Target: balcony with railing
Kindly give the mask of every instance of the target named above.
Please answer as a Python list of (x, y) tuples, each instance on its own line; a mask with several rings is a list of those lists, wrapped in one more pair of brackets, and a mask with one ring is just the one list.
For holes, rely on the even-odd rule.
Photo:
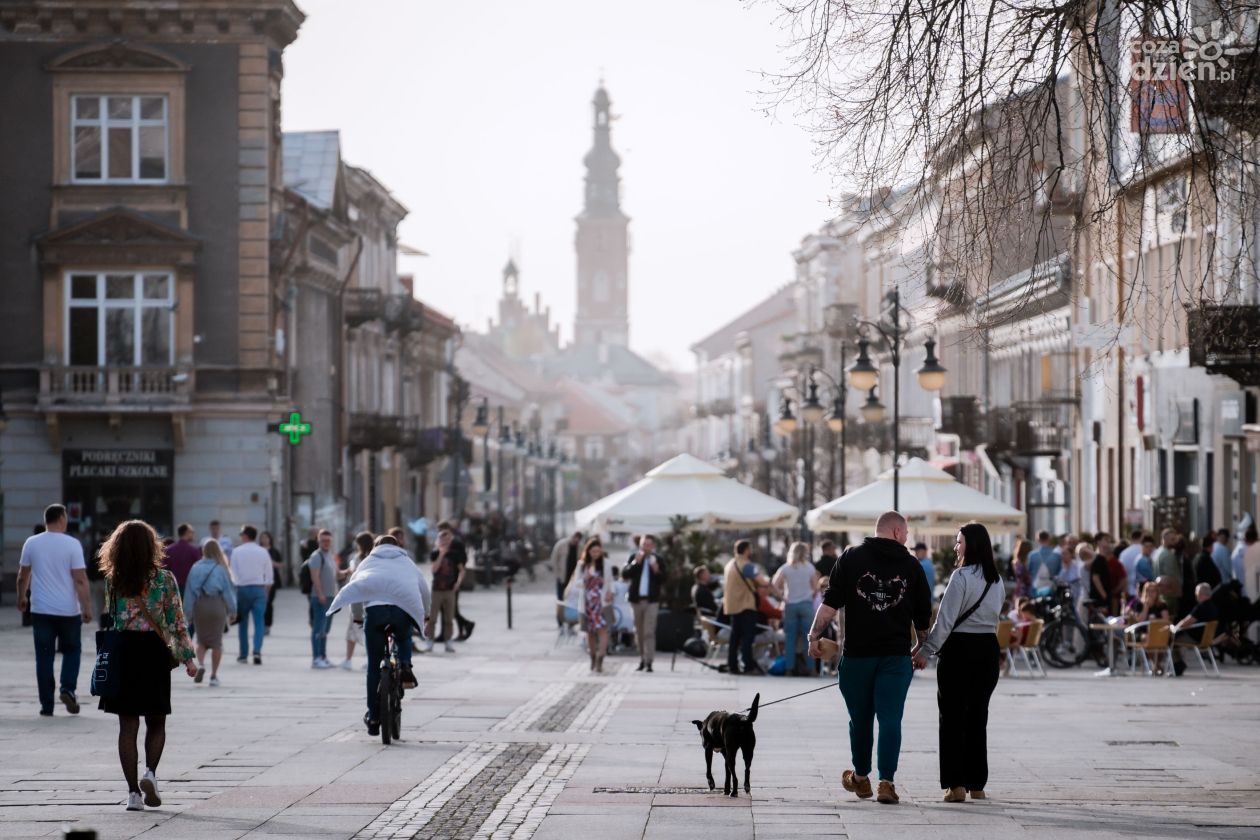
[(403, 419), (397, 416), (372, 413), (351, 413), (349, 418), (348, 443), (352, 449), (366, 449), (375, 450), (399, 445), (403, 437)]
[(1059, 402), (1040, 401), (1017, 403), (1013, 408), (1014, 450), (1019, 454), (1029, 456), (1058, 455), (1072, 447), (1071, 405)]
[(419, 331), (423, 325), (424, 315), (423, 305), (409, 294), (388, 295), (384, 300), (383, 307), (383, 319), (387, 328), (403, 333), (407, 333)]
[(42, 411), (79, 411), (108, 410), (112, 412), (142, 412), (179, 410), (189, 407), (194, 382), (191, 368), (178, 366), (108, 367), (90, 366), (48, 366), (40, 371), (39, 405)]
[(979, 401), (975, 396), (956, 396), (941, 397), (941, 423), (938, 429), (939, 433), (957, 435), (960, 439), (960, 448), (965, 449), (972, 449), (978, 444), (984, 442), (984, 431)]
[(343, 297), (343, 308), (344, 316), (347, 326), (354, 327), (370, 321), (383, 319), (386, 312), (385, 297), (379, 289), (363, 288), (352, 288), (346, 290)]

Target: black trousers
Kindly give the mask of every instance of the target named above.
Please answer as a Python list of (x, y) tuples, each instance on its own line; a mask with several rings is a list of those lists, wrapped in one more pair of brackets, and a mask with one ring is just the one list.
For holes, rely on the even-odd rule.
[(942, 789), (961, 787), (971, 790), (984, 790), (988, 776), (987, 753), (987, 723), (990, 698), (997, 684), (999, 673), (999, 649), (995, 633), (967, 633), (953, 632), (940, 652), (937, 673), (938, 686), (940, 783)]

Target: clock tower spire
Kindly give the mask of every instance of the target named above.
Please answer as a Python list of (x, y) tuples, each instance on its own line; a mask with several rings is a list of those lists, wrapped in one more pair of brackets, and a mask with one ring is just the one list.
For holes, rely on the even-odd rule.
[(601, 81), (592, 101), (593, 117), (593, 145), (583, 160), (586, 169), (584, 208), (576, 219), (577, 226), (575, 244), (577, 258), (578, 294), (574, 341), (578, 346), (628, 345), (628, 217), (621, 211), (618, 172), (621, 160), (611, 145), (611, 100)]

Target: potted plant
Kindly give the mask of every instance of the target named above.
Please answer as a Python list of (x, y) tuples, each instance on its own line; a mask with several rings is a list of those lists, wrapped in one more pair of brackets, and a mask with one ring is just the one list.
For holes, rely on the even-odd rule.
[(671, 531), (663, 540), (661, 553), (665, 566), (665, 577), (662, 584), (661, 607), (657, 621), (657, 650), (671, 652), (679, 648), (683, 642), (693, 634), (695, 622), (691, 596), (695, 568), (700, 565), (710, 566), (721, 550), (719, 541), (708, 531), (687, 530), (696, 522), (680, 515), (670, 519)]

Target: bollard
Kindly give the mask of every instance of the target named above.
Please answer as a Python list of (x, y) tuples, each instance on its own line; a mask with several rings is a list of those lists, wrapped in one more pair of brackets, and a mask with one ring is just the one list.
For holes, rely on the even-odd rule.
[(512, 601), (513, 577), (510, 576), (505, 579), (505, 585), (507, 601), (507, 629), (512, 629), (513, 618), (512, 605)]

